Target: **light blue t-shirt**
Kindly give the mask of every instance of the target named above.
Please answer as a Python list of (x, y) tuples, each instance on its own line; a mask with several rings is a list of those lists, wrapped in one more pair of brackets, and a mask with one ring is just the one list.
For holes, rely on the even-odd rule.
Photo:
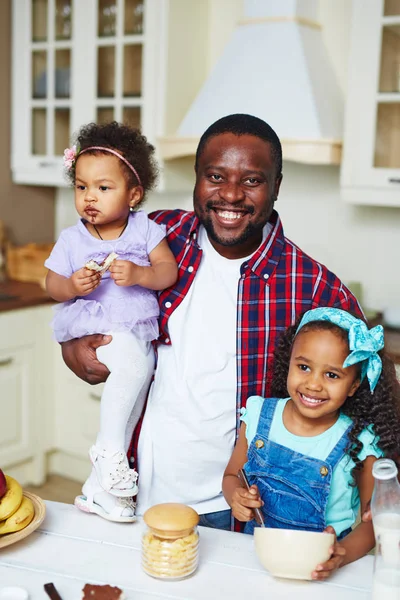
[[(294, 435), (287, 430), (283, 422), (283, 411), (289, 398), (278, 400), (270, 431), (269, 440), (307, 456), (321, 460), (325, 460), (351, 423), (351, 418), (341, 413), (335, 424), (322, 434), (312, 437), (305, 437)], [(326, 512), (326, 525), (332, 525), (338, 535), (353, 525), (356, 519), (360, 504), (359, 494), (356, 486), (352, 486), (351, 470), (356, 464), (346, 453), (333, 472)], [(241, 419), (246, 425), (246, 437), (249, 446), (256, 433), (262, 406), (264, 399), (259, 396), (248, 397), (246, 408), (242, 409)], [(368, 456), (382, 457), (383, 453), (376, 445), (378, 438), (369, 427), (361, 432), (358, 438), (363, 443), (363, 448), (359, 454), (359, 458), (362, 462)]]

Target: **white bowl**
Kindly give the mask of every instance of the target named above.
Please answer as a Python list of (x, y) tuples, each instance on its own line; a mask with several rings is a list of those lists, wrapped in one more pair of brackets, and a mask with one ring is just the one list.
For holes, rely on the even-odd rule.
[(317, 565), (329, 559), (330, 555), (329, 550), (334, 542), (334, 535), (330, 533), (325, 533), (295, 530), (270, 528), (255, 528), (254, 533), (255, 546), (257, 555), (262, 565), (268, 570), (270, 574), (277, 577), (310, 580), (312, 573)]

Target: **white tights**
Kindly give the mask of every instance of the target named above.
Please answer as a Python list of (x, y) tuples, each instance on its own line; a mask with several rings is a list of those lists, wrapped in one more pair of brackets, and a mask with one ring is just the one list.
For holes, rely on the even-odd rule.
[(154, 368), (154, 358), (150, 343), (140, 340), (132, 332), (116, 332), (111, 334), (113, 338), (110, 344), (97, 348), (97, 356), (99, 361), (106, 365), (110, 372), (109, 376), (105, 384), (101, 400), (100, 427), (96, 442), (98, 446), (113, 452), (120, 450), (125, 446), (126, 429), (128, 421), (136, 415), (136, 423), (143, 409), (144, 397), (139, 405), (138, 397), (144, 385), (151, 375)]
[[(101, 400), (100, 419), (100, 427), (95, 446), (114, 452), (123, 449), (126, 453), (130, 444), (132, 434), (141, 414), (154, 368), (154, 354), (151, 344), (138, 339), (132, 332), (113, 332), (110, 344), (97, 348), (97, 356), (99, 361), (106, 365), (110, 372), (109, 376), (105, 384)], [(94, 467), (83, 487), (83, 494), (88, 495), (96, 495), (95, 500), (108, 512), (115, 504), (115, 497), (103, 491), (97, 479)]]

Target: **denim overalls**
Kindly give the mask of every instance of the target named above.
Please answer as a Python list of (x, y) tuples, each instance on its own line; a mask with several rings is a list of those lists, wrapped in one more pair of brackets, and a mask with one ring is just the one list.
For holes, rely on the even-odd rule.
[[(277, 443), (269, 441), (269, 433), (277, 402), (276, 397), (264, 400), (256, 432), (248, 451), (248, 460), (244, 467), (250, 483), (257, 485), (264, 504), (261, 508), (267, 527), (318, 531), (322, 531), (326, 528), (325, 514), (333, 470), (342, 458), (349, 441), (348, 434), (352, 427), (351, 423), (325, 461), (301, 454)], [(257, 523), (253, 520), (245, 524), (244, 533), (252, 533)], [(345, 536), (350, 530), (341, 533), (340, 539)]]

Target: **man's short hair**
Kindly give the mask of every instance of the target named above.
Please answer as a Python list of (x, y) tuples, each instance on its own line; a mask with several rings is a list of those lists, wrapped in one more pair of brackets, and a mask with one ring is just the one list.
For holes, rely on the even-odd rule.
[(261, 139), (270, 144), (271, 150), (271, 155), (276, 167), (276, 176), (280, 176), (282, 171), (282, 149), (280, 141), (276, 133), (266, 122), (259, 118), (252, 115), (239, 113), (229, 115), (221, 118), (208, 127), (201, 137), (196, 152), (195, 169), (197, 169), (199, 159), (203, 152), (206, 145), (210, 138), (226, 133), (231, 133), (238, 136), (245, 135), (252, 135)]

